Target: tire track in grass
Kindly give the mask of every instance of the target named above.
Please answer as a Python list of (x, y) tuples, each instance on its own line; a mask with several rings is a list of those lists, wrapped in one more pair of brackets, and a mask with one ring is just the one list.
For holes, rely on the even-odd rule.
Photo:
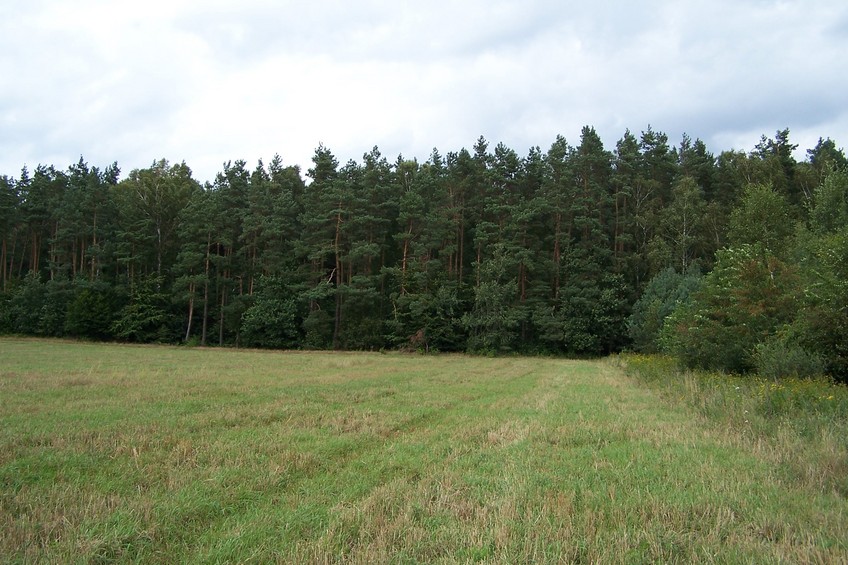
[[(375, 493), (398, 481), (414, 484), (426, 475), (429, 467), (440, 459), (453, 457), (450, 435), (446, 433), (442, 440), (434, 444), (432, 438), (453, 414), (488, 406), (504, 396), (504, 389), (514, 389), (516, 394), (525, 392), (537, 384), (531, 370), (524, 370), (522, 374), (506, 376), (493, 382), (493, 375), (488, 371), (473, 380), (459, 382), (464, 385), (473, 384), (471, 392), (463, 388), (460, 398), (439, 401), (433, 409), (422, 409), (395, 422), (388, 434), (355, 434), (341, 445), (320, 453), (318, 466), (286, 481), (277, 488), (272, 486), (268, 490), (275, 493), (269, 502), (259, 504), (259, 509), (244, 512), (243, 516), (234, 515), (210, 525), (210, 531), (224, 534), (243, 531), (246, 525), (286, 506), (293, 521), (278, 523), (283, 543), (297, 543), (321, 535), (320, 530), (327, 530), (333, 519), (333, 515), (341, 509), (355, 507), (358, 501), (366, 500)], [(215, 552), (215, 548), (198, 548), (194, 556), (206, 561)], [(382, 379), (373, 379), (371, 386), (380, 386), (386, 382)], [(416, 459), (402, 458), (407, 451), (415, 453)], [(305, 499), (313, 514), (305, 513), (303, 507)], [(306, 523), (306, 528), (299, 528), (296, 523), (300, 519)], [(426, 453), (416, 446), (426, 445)], [(419, 438), (418, 431), (429, 437)], [(439, 376), (428, 376), (426, 382)]]
[[(820, 497), (811, 507), (803, 492), (785, 501), (786, 485), (776, 480), (774, 470), (753, 455), (721, 441), (723, 437), (683, 410), (661, 404), (651, 392), (638, 387), (618, 372), (596, 365), (598, 376), (572, 375), (567, 379), (541, 378), (524, 398), (501, 396), (502, 412), (490, 422), (509, 427), (512, 415), (530, 413), (528, 438), (486, 444), (481, 434), (455, 434), (461, 453), (436, 465), (417, 481), (385, 481), (351, 504), (342, 507), (321, 539), (305, 541), (293, 556), (364, 562), (402, 553), (412, 560), (471, 560), (575, 562), (650, 561), (796, 561), (842, 562), (846, 557), (846, 543), (833, 536), (833, 519), (841, 514), (819, 515), (817, 510), (834, 504)], [(522, 412), (537, 399), (547, 396), (544, 410)], [(831, 536), (807, 536), (807, 523)], [(550, 398), (550, 389), (559, 386), (561, 393)], [(837, 523), (847, 526), (844, 512)]]

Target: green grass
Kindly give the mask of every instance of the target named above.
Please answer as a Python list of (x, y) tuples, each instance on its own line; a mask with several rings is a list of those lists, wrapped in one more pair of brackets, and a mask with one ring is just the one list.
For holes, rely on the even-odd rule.
[(52, 341), (4, 339), (0, 341), (0, 560), (13, 563), (438, 562), (843, 562), (848, 560), (848, 503), (834, 481), (800, 480), (767, 450), (663, 391), (626, 375), (619, 362), (334, 353), (289, 353), (107, 345)]
[(745, 447), (771, 462), (789, 476), (790, 481), (806, 483), (811, 489), (848, 497), (848, 387), (825, 378), (788, 378), (773, 380), (751, 375), (742, 376), (696, 371), (680, 371), (673, 359), (660, 356), (624, 355), (620, 357), (623, 367), (640, 381), (656, 391), (668, 401), (687, 406), (726, 434), (728, 441)]

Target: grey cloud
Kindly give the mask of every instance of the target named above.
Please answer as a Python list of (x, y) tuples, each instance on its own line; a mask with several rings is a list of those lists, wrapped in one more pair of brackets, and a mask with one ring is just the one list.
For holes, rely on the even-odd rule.
[(848, 49), (848, 7), (837, 1), (815, 0), (803, 3), (747, 1), (642, 2), (510, 1), (429, 2), (374, 0), (361, 2), (327, 1), (161, 2), (144, 9), (82, 2), (74, 6), (45, 0), (14, 7), (0, 5), (0, 71), (7, 80), (0, 94), (0, 174), (65, 154), (70, 164), (82, 153), (100, 166), (117, 159), (125, 171), (164, 156), (173, 161), (186, 160), (202, 180), (211, 179), (226, 159), (271, 157), (275, 151), (307, 170), (312, 150), (323, 140), (344, 159), (358, 159), (376, 143), (386, 155), (426, 159), (434, 145), (444, 152), (472, 145), (480, 133), (521, 153), (535, 144), (546, 149), (558, 133), (577, 143), (582, 124), (594, 125), (610, 148), (627, 128), (637, 132), (651, 124), (675, 141), (684, 131), (714, 144), (757, 129), (770, 136), (777, 128), (821, 129), (821, 134), (848, 144), (843, 97), (848, 81), (843, 55)]

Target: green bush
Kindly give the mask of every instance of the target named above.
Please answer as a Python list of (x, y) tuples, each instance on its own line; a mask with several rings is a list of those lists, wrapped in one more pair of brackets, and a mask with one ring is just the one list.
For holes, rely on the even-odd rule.
[(775, 380), (788, 377), (805, 378), (819, 376), (824, 373), (825, 365), (823, 358), (816, 354), (808, 352), (798, 345), (790, 342), (788, 338), (781, 336), (775, 336), (755, 346), (753, 358), (757, 373), (761, 376)]
[(0, 334), (4, 334), (11, 333), (13, 328), (11, 310), (11, 294), (6, 292), (0, 292)]
[(262, 296), (242, 314), (241, 338), (243, 344), (249, 347), (263, 347), (268, 348), (291, 349), (299, 347), (302, 339), (300, 324), (299, 306), (295, 300), (288, 298), (274, 298)]
[(698, 290), (702, 281), (700, 274), (679, 274), (672, 268), (668, 268), (657, 274), (647, 285), (642, 295), (634, 305), (631, 316), (627, 319), (627, 329), (635, 350), (646, 353), (657, 353), (660, 349), (659, 339), (667, 319), (679, 305), (688, 302), (691, 294)]
[(13, 291), (9, 303), (8, 314), (11, 325), (11, 332), (17, 334), (40, 335), (42, 308), (45, 303), (45, 287), (37, 273), (30, 272)]
[(44, 300), (40, 312), (40, 317), (38, 333), (45, 336), (60, 337), (65, 335), (66, 314), (70, 303), (74, 296), (74, 288), (71, 280), (58, 278), (44, 283)]
[(113, 336), (111, 331), (117, 313), (121, 311), (123, 304), (120, 303), (112, 286), (106, 283), (98, 282), (77, 282), (73, 300), (69, 303), (64, 328), (67, 334), (76, 337), (82, 337), (98, 339), (107, 339)]
[(680, 304), (664, 325), (660, 340), (664, 352), (674, 355), (687, 367), (734, 373), (744, 373), (756, 368), (753, 357), (756, 346), (790, 323), (798, 308), (799, 280), (795, 268), (783, 262), (759, 246), (742, 245), (717, 252), (715, 268), (706, 276), (700, 289), (693, 294), (689, 302)]
[(174, 338), (168, 327), (169, 322), (172, 318), (168, 310), (168, 298), (161, 290), (163, 281), (155, 276), (138, 282), (131, 293), (129, 302), (119, 312), (111, 327), (112, 334), (118, 339), (143, 343), (148, 342), (168, 342)]
[(317, 309), (309, 312), (302, 324), (302, 328), (304, 332), (303, 344), (303, 348), (310, 349), (328, 349), (332, 347), (333, 317), (325, 310)]

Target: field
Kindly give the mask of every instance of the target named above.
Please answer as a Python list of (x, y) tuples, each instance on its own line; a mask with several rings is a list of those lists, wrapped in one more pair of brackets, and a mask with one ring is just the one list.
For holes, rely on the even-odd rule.
[(0, 561), (9, 563), (464, 562), (518, 563), (537, 562), (848, 562), (848, 506), (837, 453), (835, 467), (826, 480), (804, 479), (804, 471), (775, 456), (772, 439), (747, 434), (624, 372), (621, 361), (572, 361), (555, 359), (336, 353), (292, 353), (112, 345), (2, 338), (0, 342)]

